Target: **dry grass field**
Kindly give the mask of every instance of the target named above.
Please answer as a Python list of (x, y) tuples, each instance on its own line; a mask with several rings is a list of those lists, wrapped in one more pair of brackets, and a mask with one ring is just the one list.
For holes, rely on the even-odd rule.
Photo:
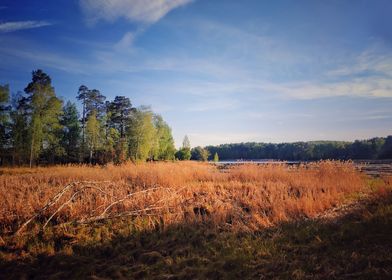
[(0, 219), (4, 231), (14, 231), (15, 227), (38, 211), (59, 192), (69, 187), (61, 198), (38, 217), (43, 221), (59, 210), (50, 221), (52, 225), (73, 221), (89, 220), (93, 217), (105, 219), (118, 215), (149, 216), (148, 227), (155, 227), (157, 223), (167, 225), (208, 219), (216, 225), (230, 225), (236, 229), (254, 230), (283, 221), (304, 217), (312, 217), (329, 207), (337, 205), (347, 195), (365, 191), (365, 180), (362, 175), (356, 172), (351, 163), (325, 162), (301, 166), (272, 165), (238, 165), (223, 171), (217, 169), (215, 165), (198, 163), (163, 163), (98, 167), (76, 166), (29, 169), (5, 169), (0, 179), (1, 208)]
[[(165, 279), (188, 278), (285, 278), (347, 278), (364, 275), (368, 278), (391, 275), (392, 260), (388, 253), (391, 248), (391, 177), (374, 179), (358, 172), (350, 162), (325, 161), (290, 167), (284, 164), (248, 165), (235, 165), (223, 168), (212, 164), (191, 162), (169, 162), (99, 166), (83, 166), (77, 165), (34, 168), (2, 168), (0, 178), (0, 262), (1, 278), (84, 278), (99, 279), (160, 278)], [(367, 249), (372, 242), (378, 243)]]

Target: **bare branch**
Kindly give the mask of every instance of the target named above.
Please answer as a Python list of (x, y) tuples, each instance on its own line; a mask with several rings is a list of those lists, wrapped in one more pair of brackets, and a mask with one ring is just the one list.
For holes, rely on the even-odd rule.
[(58, 212), (72, 201), (73, 201), (74, 198), (80, 193), (81, 193), (81, 190), (76, 192), (70, 197), (70, 199), (68, 200), (59, 207), (48, 219), (44, 225), (43, 228), (45, 228), (50, 221)]
[(66, 186), (59, 192), (50, 200), (46, 203), (44, 207), (31, 217), (24, 223), (19, 228), (16, 232), (15, 235), (19, 235), (20, 232), (32, 221), (39, 216), (47, 209), (56, 203), (70, 188), (77, 184), (77, 182), (72, 182), (74, 183), (71, 183)]

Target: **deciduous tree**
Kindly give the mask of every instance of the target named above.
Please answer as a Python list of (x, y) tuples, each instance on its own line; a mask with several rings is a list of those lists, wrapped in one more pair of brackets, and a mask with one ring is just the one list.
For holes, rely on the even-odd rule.
[(31, 167), (34, 160), (40, 156), (45, 150), (50, 151), (49, 156), (60, 155), (63, 151), (62, 147), (59, 144), (59, 130), (61, 130), (61, 126), (59, 122), (59, 118), (62, 112), (61, 108), (62, 104), (61, 100), (57, 98), (54, 89), (51, 84), (51, 78), (45, 73), (39, 69), (32, 72), (32, 80), (25, 89), (25, 93), (29, 95), (28, 100), (30, 104), (31, 113), (29, 126), (30, 146), (30, 156), (29, 162)]
[(156, 132), (155, 128), (153, 124), (153, 114), (149, 108), (145, 107), (141, 107), (134, 112), (131, 117), (130, 120), (128, 132), (129, 146), (129, 156), (134, 160), (139, 161), (144, 161), (152, 157), (152, 151), (153, 151)]

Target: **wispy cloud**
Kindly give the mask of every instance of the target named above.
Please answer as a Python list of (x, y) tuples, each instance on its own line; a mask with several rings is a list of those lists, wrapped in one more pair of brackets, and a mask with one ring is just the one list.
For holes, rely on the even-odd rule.
[(54, 24), (46, 21), (12, 21), (14, 22), (10, 22), (0, 23), (0, 32), (4, 33), (8, 32), (12, 32), (21, 30), (37, 28), (51, 25)]
[(80, 0), (80, 6), (87, 17), (87, 21), (89, 24), (93, 24), (99, 20), (114, 21), (119, 18), (124, 18), (130, 21), (150, 24), (159, 20), (172, 10), (189, 3), (193, 0), (118, 0)]
[(132, 45), (135, 39), (135, 33), (129, 32), (128, 32), (123, 35), (123, 36), (115, 45), (115, 49), (118, 50), (122, 50), (129, 49)]
[(385, 50), (385, 51), (381, 53), (375, 50), (375, 46), (373, 46), (356, 56), (350, 65), (344, 65), (333, 70), (328, 72), (327, 75), (331, 77), (348, 76), (361, 75), (365, 74), (385, 76), (386, 77), (392, 77), (392, 58), (391, 53)]
[(132, 51), (132, 48), (137, 37), (142, 34), (145, 30), (145, 28), (141, 27), (138, 28), (138, 29), (132, 32), (129, 31), (124, 34), (118, 42), (114, 44), (114, 50), (118, 52), (131, 51)]
[(343, 81), (337, 82), (313, 81), (282, 84), (271, 84), (264, 87), (265, 91), (274, 92), (285, 98), (292, 99), (316, 99), (320, 98), (344, 96), (361, 97), (392, 97), (392, 80), (378, 77), (364, 77), (362, 78), (355, 78)]
[[(38, 67), (47, 67), (59, 70), (70, 73), (89, 74), (89, 66), (80, 61), (60, 53), (50, 52), (46, 50), (36, 48), (29, 48), (29, 46), (35, 46), (30, 41), (22, 40), (0, 40), (0, 43), (9, 42), (3, 46), (0, 46), (0, 56), (11, 57), (25, 61), (29, 61), (34, 63)], [(19, 47), (7, 47), (7, 45), (13, 46), (14, 45)]]

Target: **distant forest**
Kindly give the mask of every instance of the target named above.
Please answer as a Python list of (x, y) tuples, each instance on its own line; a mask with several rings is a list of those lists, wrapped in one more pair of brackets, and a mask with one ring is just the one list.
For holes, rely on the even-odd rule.
[(379, 137), (366, 140), (357, 140), (353, 142), (331, 141), (316, 141), (306, 142), (284, 143), (275, 144), (273, 143), (248, 143), (226, 144), (215, 146), (207, 146), (206, 148), (211, 156), (218, 153), (220, 160), (244, 159), (248, 160), (255, 159), (271, 159), (284, 160), (303, 161), (310, 160), (333, 159), (347, 160), (348, 159), (392, 159), (392, 136), (386, 137)]

